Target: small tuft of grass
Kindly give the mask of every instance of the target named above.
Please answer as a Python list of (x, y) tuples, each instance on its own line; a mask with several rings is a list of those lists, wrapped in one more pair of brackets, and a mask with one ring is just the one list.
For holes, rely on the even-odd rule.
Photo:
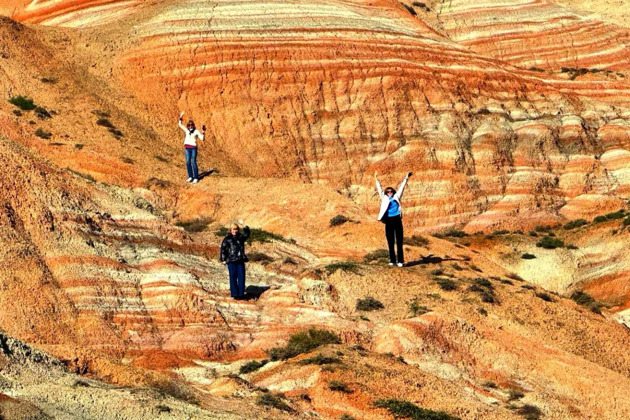
[(554, 249), (564, 247), (564, 244), (565, 245), (563, 241), (557, 238), (550, 236), (545, 236), (535, 246), (540, 247), (546, 249)]
[(34, 110), (37, 106), (32, 99), (19, 95), (20, 96), (10, 97), (8, 100), (11, 104), (17, 107), (21, 110), (24, 111), (29, 111)]
[(482, 315), (483, 316), (487, 317), (488, 315), (488, 313), (486, 309), (482, 307), (478, 307), (480, 308), (477, 308), (478, 313)]
[(86, 180), (94, 183), (98, 181), (91, 175), (76, 171), (69, 168), (66, 168), (66, 170), (74, 174), (75, 175), (80, 177)]
[(524, 281), (522, 277), (515, 273), (509, 273), (505, 276), (513, 280), (520, 281)]
[(578, 247), (572, 244), (567, 244), (566, 247), (566, 249), (573, 250), (575, 250), (580, 249)]
[(161, 404), (155, 407), (159, 414), (160, 413), (169, 413), (171, 412), (171, 408), (168, 406)]
[(498, 386), (495, 382), (491, 381), (487, 381), (482, 384), (482, 385), (484, 388), (497, 389), (498, 387)]
[(521, 257), (523, 259), (529, 260), (534, 259), (536, 259), (536, 256), (533, 254), (527, 253), (523, 253)]
[(584, 226), (588, 224), (588, 221), (584, 219), (576, 219), (565, 224), (564, 227), (565, 230), (570, 230)]
[(260, 395), (259, 395), (256, 401), (256, 405), (267, 407), (271, 407), (284, 412), (293, 413), (296, 411), (286, 403), (284, 395), (280, 394), (273, 394), (269, 392), (266, 392)]
[(473, 264), (473, 265), (470, 266), (471, 269), (477, 272), (483, 273), (482, 272), (484, 271), (477, 266)]
[(176, 226), (181, 227), (187, 232), (196, 233), (205, 231), (208, 227), (208, 225), (212, 222), (212, 218), (197, 218), (199, 219), (194, 219), (186, 221), (177, 221), (175, 224)]
[(386, 261), (389, 259), (389, 254), (388, 250), (384, 249), (379, 249), (365, 255), (363, 259), (366, 263), (377, 261), (379, 262)]
[(58, 81), (58, 79), (53, 77), (43, 77), (39, 80), (43, 83), (48, 84), (56, 84)]
[(521, 288), (529, 290), (536, 290), (535, 286), (534, 286), (527, 284), (523, 284), (525, 285), (521, 285)]
[(404, 400), (390, 399), (381, 399), (374, 402), (375, 407), (387, 409), (395, 418), (406, 418), (414, 420), (461, 420), (457, 417), (454, 417), (443, 411), (437, 411), (421, 408), (410, 402)]
[(274, 259), (270, 256), (264, 253), (260, 252), (253, 252), (247, 255), (250, 262), (257, 262), (263, 264), (267, 264), (274, 261)]
[(465, 269), (459, 265), (460, 264), (454, 263), (450, 266), (454, 269), (458, 271), (462, 271)]
[(42, 128), (38, 128), (35, 132), (34, 134), (38, 137), (48, 140), (49, 139), (52, 137), (52, 133), (44, 130)]
[(524, 393), (518, 390), (514, 389), (510, 389), (509, 391), (508, 389), (508, 401), (513, 401), (518, 400), (524, 397), (525, 395)]
[(170, 161), (170, 160), (166, 158), (159, 155), (154, 155), (154, 158), (159, 161), (165, 163), (169, 163)]
[(547, 302), (554, 302), (553, 298), (548, 294), (544, 292), (539, 292), (535, 294), (537, 297)]
[(43, 107), (41, 106), (37, 106), (34, 111), (35, 114), (38, 118), (43, 120), (52, 118), (52, 116), (50, 112)]
[(478, 278), (474, 280), (472, 285), (468, 287), (468, 291), (475, 292), (479, 294), (481, 298), (482, 302), (489, 303), (495, 303), (496, 299), (494, 291), (494, 287), (491, 282), (487, 279), (483, 278)]
[(108, 128), (115, 129), (115, 126), (106, 118), (98, 118), (96, 122), (97, 125)]
[(78, 143), (73, 146), (78, 150), (82, 150), (84, 148), (84, 144), (80, 144)]
[(340, 270), (345, 272), (349, 272), (355, 274), (359, 274), (359, 267), (357, 263), (351, 262), (340, 262), (336, 263), (330, 264), (325, 267), (327, 274), (332, 276), (336, 271)]
[(130, 164), (132, 165), (135, 164), (135, 161), (132, 159), (128, 157), (122, 157), (121, 159), (123, 163)]
[(570, 297), (573, 300), (580, 305), (585, 307), (589, 309), (593, 312), (601, 315), (601, 310), (605, 305), (600, 302), (596, 301), (593, 297), (586, 293), (578, 290), (573, 292)]
[(342, 414), (339, 418), (339, 420), (356, 420), (355, 418), (347, 414)]
[(333, 391), (349, 394), (353, 393), (353, 390), (348, 387), (344, 382), (337, 380), (333, 380), (328, 383), (328, 388)]
[(344, 224), (350, 220), (349, 218), (344, 215), (339, 214), (330, 219), (329, 223), (331, 227), (339, 226)]
[(532, 232), (531, 230), (528, 234), (533, 237), (537, 237), (539, 236), (537, 232), (532, 230)]
[(458, 289), (457, 285), (454, 281), (449, 278), (434, 278), (434, 279), (436, 283), (442, 290), (447, 291), (453, 291)]
[(403, 242), (405, 245), (423, 247), (427, 247), (429, 243), (429, 240), (424, 237), (420, 235), (414, 235), (410, 237), (408, 237), (403, 239)]
[(626, 226), (630, 225), (630, 216), (629, 216), (625, 218), (622, 223), (624, 225), (622, 226)]
[(422, 315), (431, 311), (431, 309), (426, 306), (420, 304), (420, 302), (418, 298), (417, 297), (413, 299), (407, 304), (409, 305), (409, 309), (413, 315), (414, 316), (418, 316)]
[(511, 280), (505, 279), (500, 279), (499, 281), (504, 284), (512, 285), (514, 284)]
[(450, 237), (461, 238), (466, 237), (469, 235), (467, 233), (461, 230), (455, 229), (450, 229), (446, 231), (442, 234), (446, 237)]
[(270, 349), (267, 351), (272, 361), (285, 360), (294, 357), (300, 354), (307, 353), (321, 346), (329, 344), (340, 344), (341, 342), (338, 336), (334, 333), (327, 330), (311, 328), (311, 329), (292, 335), (287, 343), (285, 347), (279, 347)]
[(547, 233), (551, 231), (551, 226), (547, 225), (537, 225), (536, 227), (535, 225), (534, 231), (540, 233)]
[(367, 297), (362, 299), (358, 299), (356, 303), (356, 309), (360, 311), (371, 311), (383, 309), (384, 305), (379, 301), (372, 297)]
[(530, 404), (526, 404), (517, 409), (516, 412), (517, 413), (527, 420), (538, 420), (542, 418), (543, 414), (541, 410), (536, 406)]
[(299, 362), (300, 365), (319, 365), (317, 366), (332, 364), (340, 363), (342, 361), (338, 358), (334, 357), (326, 357), (321, 354), (317, 354), (316, 356), (309, 358), (304, 359)]
[(240, 374), (246, 374), (257, 371), (258, 370), (264, 366), (269, 362), (267, 359), (265, 359), (261, 361), (251, 361), (241, 366), (239, 370)]

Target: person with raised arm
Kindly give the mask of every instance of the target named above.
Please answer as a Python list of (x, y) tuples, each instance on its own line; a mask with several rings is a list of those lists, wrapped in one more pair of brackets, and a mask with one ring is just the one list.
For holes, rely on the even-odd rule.
[(404, 267), (403, 238), (403, 232), (401, 198), (408, 179), (413, 173), (409, 172), (399, 186), (397, 191), (392, 187), (387, 187), (384, 191), (379, 183), (377, 170), (374, 175), (377, 191), (381, 200), (381, 202), (378, 216), (378, 220), (385, 224), (385, 232), (388, 245), (390, 261), (389, 266), (397, 265), (399, 267)]
[(197, 139), (204, 141), (205, 137), (206, 126), (202, 125), (202, 132), (196, 129), (195, 123), (190, 119), (185, 127), (183, 123), (184, 110), (180, 113), (178, 125), (185, 133), (184, 145), (188, 177), (187, 182), (192, 183), (198, 183), (199, 179), (199, 173), (197, 163)]
[[(242, 299), (245, 295), (245, 280), (246, 276), (245, 263), (248, 259), (245, 253), (245, 242), (250, 238), (250, 228), (247, 226), (244, 227), (244, 233), (240, 233), (240, 229), (239, 224), (234, 223), (230, 225), (228, 233), (222, 242), (220, 252), (220, 261), (227, 266), (229, 274), (231, 297), (237, 300)], [(238, 222), (242, 225), (244, 221), (240, 220)]]

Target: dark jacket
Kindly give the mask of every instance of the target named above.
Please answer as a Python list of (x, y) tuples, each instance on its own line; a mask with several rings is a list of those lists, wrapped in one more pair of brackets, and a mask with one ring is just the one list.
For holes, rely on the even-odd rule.
[(245, 254), (245, 243), (250, 236), (250, 230), (248, 226), (244, 226), (244, 235), (239, 232), (235, 235), (229, 233), (224, 239), (221, 246), (220, 258), (221, 262), (232, 263), (247, 262), (248, 258)]

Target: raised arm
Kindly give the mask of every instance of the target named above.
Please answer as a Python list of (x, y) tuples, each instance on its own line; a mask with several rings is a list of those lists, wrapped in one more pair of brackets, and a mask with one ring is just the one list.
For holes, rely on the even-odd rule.
[(384, 193), (381, 185), (377, 177), (377, 171), (374, 172), (374, 177), (377, 191), (380, 197), (384, 197)]
[(405, 176), (405, 177), (399, 186), (397, 191), (395, 195), (393, 196), (399, 199), (402, 197), (404, 191), (404, 187), (405, 189), (409, 177), (414, 173), (410, 172)]
[(187, 133), (187, 129), (186, 128), (182, 123), (184, 114), (183, 110), (180, 114), (178, 121), (178, 126), (186, 133)]
[(243, 241), (247, 241), (249, 239), (251, 232), (249, 227), (247, 226), (246, 226), (242, 229), (244, 230), (243, 237)]

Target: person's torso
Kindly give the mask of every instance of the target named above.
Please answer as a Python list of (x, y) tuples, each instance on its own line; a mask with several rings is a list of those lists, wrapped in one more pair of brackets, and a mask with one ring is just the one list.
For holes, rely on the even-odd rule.
[(389, 204), (387, 210), (387, 216), (389, 217), (393, 217), (397, 216), (401, 214), (399, 201), (392, 197), (389, 197)]
[(184, 143), (185, 147), (197, 147), (197, 138), (200, 134), (198, 130), (195, 129), (194, 131), (190, 132), (190, 130), (187, 130), (185, 136)]
[(231, 235), (227, 236), (226, 240), (227, 252), (227, 259), (232, 262), (245, 260), (244, 246), (244, 242), (242, 239), (242, 235), (239, 234), (235, 236)]

